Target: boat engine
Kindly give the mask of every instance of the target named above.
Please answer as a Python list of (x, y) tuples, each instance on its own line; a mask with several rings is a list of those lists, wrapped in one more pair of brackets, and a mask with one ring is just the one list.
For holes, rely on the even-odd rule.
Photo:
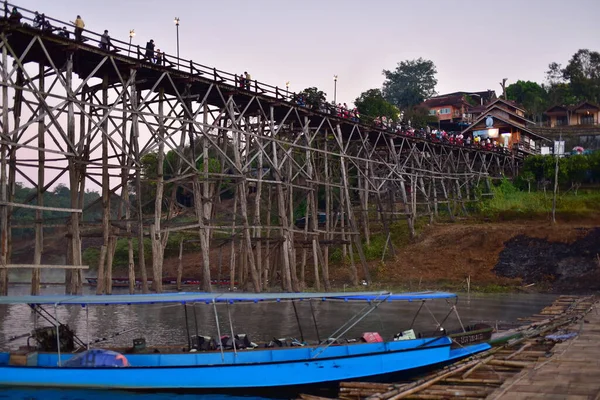
[(217, 343), (212, 337), (208, 336), (202, 336), (199, 335), (191, 337), (191, 348), (197, 350), (206, 351), (213, 350), (217, 349)]
[[(50, 352), (54, 352), (58, 351), (57, 346), (57, 336), (56, 338), (57, 331), (55, 326), (49, 326), (38, 328), (32, 331), (31, 336), (37, 343), (37, 348), (39, 351)], [(67, 352), (71, 352), (75, 349), (74, 340), (75, 332), (66, 325), (60, 325), (59, 328), (60, 351)]]

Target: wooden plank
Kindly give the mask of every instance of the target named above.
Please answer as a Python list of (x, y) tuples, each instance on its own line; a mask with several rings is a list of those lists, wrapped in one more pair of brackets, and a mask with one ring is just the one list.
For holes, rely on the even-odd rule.
[(30, 268), (33, 269), (37, 268), (42, 269), (70, 269), (85, 270), (89, 269), (89, 265), (63, 265), (41, 264), (8, 264), (4, 266), (0, 265), (0, 269), (26, 269)]
[(71, 213), (82, 213), (82, 209), (59, 208), (43, 206), (31, 205), (2, 201), (0, 201), (0, 205), (13, 206), (13, 207), (22, 208), (34, 209), (36, 210), (51, 211)]

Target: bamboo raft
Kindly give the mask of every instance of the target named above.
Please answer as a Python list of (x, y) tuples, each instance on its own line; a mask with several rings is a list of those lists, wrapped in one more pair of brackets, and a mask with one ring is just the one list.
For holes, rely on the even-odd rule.
[[(524, 369), (549, 359), (552, 355), (555, 342), (545, 339), (545, 336), (575, 323), (583, 318), (589, 311), (596, 300), (594, 296), (560, 296), (552, 304), (529, 318), (519, 320), (525, 325), (514, 330), (517, 335), (502, 345), (414, 379), (413, 381), (392, 383), (340, 382), (338, 400), (378, 400), (423, 399), (433, 400), (458, 398), (463, 399), (485, 399), (506, 382), (518, 374)], [(304, 400), (331, 400), (323, 397), (303, 394), (299, 397)]]

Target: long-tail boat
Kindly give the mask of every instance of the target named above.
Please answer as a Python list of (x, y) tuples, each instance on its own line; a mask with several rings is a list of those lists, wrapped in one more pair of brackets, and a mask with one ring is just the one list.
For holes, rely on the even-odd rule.
[[(144, 350), (144, 343), (137, 343), (129, 352), (96, 348), (93, 342), (80, 340), (69, 327), (58, 322), (46, 329), (43, 336), (37, 331), (30, 344), (17, 350), (0, 352), (0, 386), (81, 388), (139, 390), (195, 390), (219, 392), (240, 389), (250, 392), (254, 389), (276, 390), (293, 387), (298, 388), (312, 387), (350, 380), (377, 380), (419, 369), (445, 364), (491, 348), (487, 343), (465, 345), (458, 348), (451, 348), (453, 341), (449, 336), (419, 337), (406, 325), (403, 332), (386, 341), (376, 332), (366, 332), (358, 339), (344, 337), (348, 332), (385, 302), (420, 302), (421, 306), (431, 300), (442, 299), (447, 301), (458, 298), (454, 293), (426, 292), (398, 294), (387, 292), (323, 293), (179, 293), (99, 296), (93, 295), (71, 296), (38, 296), (0, 297), (0, 304), (28, 304), (33, 309), (53, 308), (46, 315), (57, 315), (56, 307), (90, 307), (94, 306), (179, 303), (183, 305), (202, 304), (213, 309), (217, 322), (216, 339), (192, 335), (187, 345), (171, 351), (163, 349), (159, 352)], [(228, 310), (240, 303), (293, 302), (295, 313), (297, 303), (331, 301), (363, 304), (361, 310), (327, 338), (314, 343), (299, 340), (283, 343), (279, 340), (263, 345), (259, 345), (232, 331), (225, 333), (220, 330), (218, 307), (226, 305)]]

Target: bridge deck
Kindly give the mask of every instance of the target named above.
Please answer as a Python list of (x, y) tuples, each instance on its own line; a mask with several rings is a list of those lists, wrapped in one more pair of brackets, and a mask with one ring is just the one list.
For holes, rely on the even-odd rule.
[[(173, 84), (163, 85), (166, 95), (177, 96), (184, 92), (185, 86), (189, 85), (190, 95), (197, 95), (199, 100), (203, 99), (207, 93), (207, 104), (218, 107), (224, 107), (228, 96), (232, 96), (237, 107), (246, 109), (247, 115), (257, 115), (265, 105), (273, 107), (275, 121), (282, 121), (292, 106), (300, 115), (310, 116), (311, 126), (320, 126), (324, 118), (328, 118), (339, 123), (343, 136), (348, 137), (356, 125), (360, 125), (363, 135), (368, 134), (371, 141), (376, 143), (382, 131), (395, 136), (396, 134), (365, 123), (357, 123), (349, 119), (299, 106), (291, 102), (285, 91), (267, 84), (252, 80), (250, 91), (240, 87), (236, 75), (204, 66), (196, 63), (175, 58), (169, 65), (158, 65), (144, 59), (139, 46), (128, 47), (125, 43), (113, 39), (114, 51), (107, 51), (99, 48), (96, 40), (91, 37), (84, 43), (61, 37), (51, 32), (40, 30), (27, 25), (12, 22), (5, 18), (0, 18), (0, 28), (8, 37), (11, 55), (22, 57), (22, 63), (47, 63), (50, 58), (56, 68), (62, 68), (66, 63), (70, 53), (74, 53), (73, 72), (83, 79), (91, 75), (100, 79), (107, 78), (109, 85), (119, 84), (128, 77), (131, 69), (136, 69), (136, 83), (138, 90), (151, 90), (166, 71), (173, 80)], [(411, 141), (425, 143), (428, 139), (409, 137)], [(472, 147), (473, 151), (498, 153), (499, 152)], [(31, 45), (32, 39), (37, 36), (41, 38), (42, 46), (38, 41)], [(108, 55), (113, 61), (104, 62), (101, 67), (97, 68)], [(464, 147), (440, 142), (439, 146)], [(212, 85), (219, 87), (220, 91), (209, 90)], [(520, 152), (514, 152), (517, 157), (523, 156)], [(253, 101), (256, 96), (261, 102)]]

